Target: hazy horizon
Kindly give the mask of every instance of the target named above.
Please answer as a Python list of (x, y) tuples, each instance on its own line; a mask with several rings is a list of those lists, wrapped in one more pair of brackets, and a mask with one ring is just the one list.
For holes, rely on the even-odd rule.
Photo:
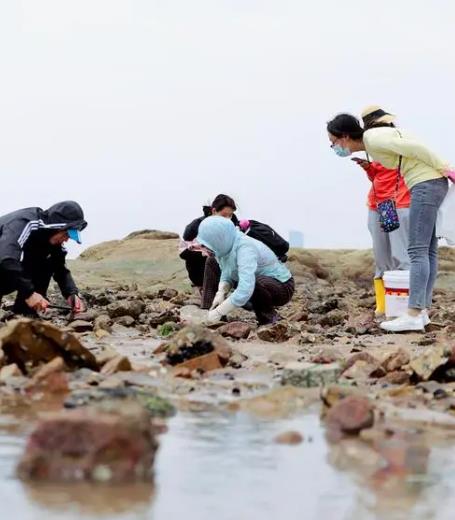
[[(416, 135), (447, 160), (455, 162), (452, 146), (455, 109), (452, 101), (454, 89), (452, 26), (454, 7), (445, 1), (363, 2), (352, 0), (336, 3), (324, 0), (310, 6), (296, 0), (221, 0), (169, 1), (133, 0), (24, 0), (0, 5), (0, 32), (2, 77), (0, 103), (0, 168), (5, 196), (0, 213), (35, 205), (45, 208), (58, 200), (75, 199), (84, 207), (89, 226), (83, 234), (84, 247), (109, 239), (121, 238), (138, 229), (150, 228), (180, 232), (189, 221), (201, 214), (201, 206), (223, 191), (238, 201), (239, 216), (265, 221), (286, 237), (291, 229), (304, 232), (306, 248), (368, 248), (371, 242), (366, 225), (366, 196), (369, 184), (363, 171), (346, 159), (337, 158), (330, 149), (325, 130), (326, 121), (341, 110), (358, 114), (366, 104), (380, 104), (398, 115), (398, 123)], [(71, 245), (72, 254), (81, 251)]]

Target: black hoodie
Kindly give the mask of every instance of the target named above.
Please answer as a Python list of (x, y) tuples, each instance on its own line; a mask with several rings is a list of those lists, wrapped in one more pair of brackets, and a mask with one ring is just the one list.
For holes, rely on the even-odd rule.
[(27, 266), (32, 265), (39, 265), (49, 259), (52, 265), (54, 278), (58, 284), (64, 297), (77, 293), (78, 291), (70, 272), (65, 265), (66, 251), (62, 245), (54, 246), (49, 243), (49, 239), (53, 232), (73, 228), (82, 230), (87, 226), (82, 209), (79, 204), (73, 201), (66, 201), (55, 204), (46, 211), (36, 207), (22, 209), (0, 217), (0, 287), (8, 287), (11, 291), (18, 290), (23, 297), (27, 298), (35, 291), (32, 280), (29, 276)]

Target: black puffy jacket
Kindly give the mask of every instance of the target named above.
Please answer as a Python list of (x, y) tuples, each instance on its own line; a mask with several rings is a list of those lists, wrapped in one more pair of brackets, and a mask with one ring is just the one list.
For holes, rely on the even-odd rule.
[(22, 209), (0, 217), (0, 286), (8, 286), (13, 290), (17, 290), (27, 299), (34, 291), (33, 283), (27, 273), (27, 266), (38, 265), (50, 259), (53, 269), (53, 276), (65, 297), (78, 292), (70, 272), (65, 266), (66, 251), (62, 245), (57, 246), (49, 244), (49, 239), (53, 232), (73, 228), (82, 230), (87, 226), (82, 209), (79, 204), (73, 201), (66, 201), (55, 204), (46, 211), (36, 207)]

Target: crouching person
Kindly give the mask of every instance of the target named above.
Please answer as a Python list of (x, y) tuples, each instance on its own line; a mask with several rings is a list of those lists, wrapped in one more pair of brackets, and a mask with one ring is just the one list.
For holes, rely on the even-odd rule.
[(75, 313), (85, 310), (83, 303), (79, 297), (77, 288), (70, 272), (65, 263), (66, 253), (63, 244), (71, 238), (81, 244), (80, 233), (87, 225), (82, 210), (78, 203), (71, 201), (56, 203), (46, 211), (36, 207), (22, 209), (0, 217), (0, 298), (17, 290), (17, 296), (13, 309), (15, 313), (36, 317), (38, 311), (45, 311), (50, 303), (46, 299), (49, 285), (52, 277), (57, 282), (62, 294)]
[[(243, 307), (250, 302), (260, 325), (274, 323), (278, 318), (275, 308), (287, 304), (292, 298), (294, 291), (294, 280), (290, 271), (277, 257), (269, 247), (255, 239), (245, 235), (235, 228), (234, 223), (224, 218), (215, 216), (208, 218), (201, 223), (196, 241), (206, 249), (207, 253), (215, 256), (221, 268), (220, 284), (208, 317), (208, 322), (216, 322), (237, 308)], [(229, 296), (231, 288), (235, 289)]]

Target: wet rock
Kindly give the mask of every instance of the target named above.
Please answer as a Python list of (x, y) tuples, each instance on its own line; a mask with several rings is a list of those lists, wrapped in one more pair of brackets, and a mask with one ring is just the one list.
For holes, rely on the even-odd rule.
[(247, 339), (252, 329), (251, 325), (245, 322), (235, 321), (236, 322), (231, 322), (224, 325), (218, 329), (218, 333), (219, 333), (223, 336), (232, 338), (237, 339)]
[(112, 320), (108, 314), (100, 314), (94, 321), (94, 330), (96, 331), (100, 330), (104, 330), (109, 333), (113, 332), (112, 331)]
[(332, 348), (328, 347), (322, 349), (316, 354), (312, 357), (311, 362), (318, 364), (329, 364), (337, 362), (341, 360), (341, 356), (338, 351)]
[(173, 375), (177, 376), (182, 374), (182, 368), (186, 374), (187, 369), (192, 375), (193, 371), (207, 372), (213, 370), (221, 369), (223, 366), (221, 362), (219, 357), (215, 351), (213, 351), (207, 354), (193, 358), (178, 364), (173, 371)]
[(234, 352), (230, 358), (227, 366), (237, 369), (241, 368), (243, 364), (248, 358), (247, 356), (239, 352)]
[(118, 318), (124, 316), (129, 316), (135, 319), (137, 319), (142, 312), (143, 312), (145, 308), (145, 304), (140, 301), (135, 300), (131, 301), (122, 301), (113, 303), (107, 306), (107, 310), (110, 318)]
[(342, 325), (345, 321), (347, 316), (345, 312), (340, 310), (336, 309), (325, 314), (325, 315), (318, 319), (319, 324), (324, 327), (333, 327), (338, 325)]
[(185, 305), (180, 310), (180, 319), (183, 323), (187, 323), (195, 325), (199, 325), (207, 321), (207, 317), (208, 311), (201, 309), (196, 305)]
[(349, 357), (345, 364), (344, 369), (345, 371), (351, 368), (355, 363), (359, 361), (363, 361), (369, 364), (369, 365), (373, 365), (377, 366), (380, 364), (378, 359), (373, 356), (367, 352), (359, 352)]
[[(130, 401), (135, 401), (146, 409), (151, 416), (164, 418), (173, 416), (176, 411), (175, 407), (167, 400), (159, 396), (153, 391), (144, 389), (140, 389), (134, 386), (126, 387), (102, 388), (83, 389), (74, 391), (67, 398), (64, 403), (65, 408), (77, 408), (87, 406), (101, 410), (105, 409), (105, 402), (111, 403), (115, 402), (117, 407), (123, 407), (129, 404)], [(137, 376), (142, 374), (133, 374)]]
[(18, 377), (22, 376), (22, 372), (21, 371), (17, 365), (13, 363), (2, 367), (0, 370), (0, 382), (4, 382), (13, 377)]
[(100, 311), (93, 309), (92, 309), (79, 313), (76, 314), (74, 319), (79, 320), (90, 322), (92, 322), (100, 315)]
[(320, 339), (317, 335), (309, 333), (302, 333), (300, 336), (299, 341), (298, 341), (300, 345), (311, 344), (317, 343)]
[(422, 336), (416, 343), (420, 346), (427, 346), (435, 344), (437, 340), (436, 335), (435, 333), (427, 333)]
[(183, 366), (178, 366), (180, 367), (176, 367), (173, 371), (173, 376), (175, 377), (179, 377), (187, 379), (191, 379), (192, 375), (192, 371), (188, 368)]
[(274, 442), (278, 444), (295, 445), (297, 445), (303, 442), (303, 437), (299, 432), (295, 431), (287, 431), (289, 432), (284, 432), (278, 435), (274, 438)]
[(178, 322), (179, 320), (178, 316), (171, 310), (167, 310), (160, 312), (154, 312), (150, 314), (148, 322), (152, 327), (157, 327), (166, 323), (173, 322)]
[(32, 384), (36, 384), (45, 379), (51, 374), (53, 373), (67, 371), (68, 368), (64, 361), (62, 357), (56, 357), (51, 361), (40, 367), (33, 375), (31, 382)]
[(101, 374), (106, 375), (111, 375), (123, 371), (129, 371), (133, 369), (129, 360), (126, 356), (116, 356), (110, 360), (103, 366), (101, 370)]
[(361, 396), (362, 394), (360, 390), (354, 386), (338, 384), (330, 384), (330, 385), (323, 387), (321, 391), (321, 398), (323, 402), (327, 407), (331, 407), (340, 401), (348, 396), (354, 395), (357, 396)]
[(290, 316), (289, 319), (289, 321), (294, 322), (304, 322), (308, 321), (309, 317), (308, 312), (304, 310), (300, 310), (302, 311), (298, 311)]
[(158, 293), (158, 297), (161, 298), (166, 301), (172, 300), (174, 298), (178, 296), (178, 291), (174, 289), (170, 288), (165, 288), (167, 289), (161, 290)]
[(374, 365), (362, 360), (357, 360), (352, 366), (343, 372), (343, 377), (347, 379), (352, 379), (357, 381), (362, 380), (366, 380), (373, 377), (383, 377), (385, 373), (382, 368), (380, 373), (377, 372), (381, 368), (378, 364)]
[(339, 305), (339, 302), (337, 298), (330, 298), (325, 301), (319, 303), (315, 303), (310, 306), (308, 310), (312, 313), (315, 314), (325, 314), (335, 309), (338, 309)]
[(241, 410), (263, 418), (283, 418), (288, 417), (304, 410), (311, 402), (306, 391), (298, 388), (289, 387), (278, 387), (273, 389), (269, 392), (249, 399), (242, 399), (230, 404), (228, 408), (234, 411)]
[(142, 480), (150, 480), (153, 476), (153, 463), (158, 446), (150, 421), (150, 416), (141, 406), (131, 403), (126, 407), (118, 407), (113, 413), (101, 412), (97, 409), (89, 409), (69, 410), (49, 415), (38, 424), (30, 436), (23, 456), (18, 466), (18, 475), (25, 480), (64, 482), (86, 481), (118, 483)]
[[(176, 366), (198, 357), (207, 356), (215, 352), (215, 356), (210, 356), (201, 361), (206, 366), (211, 363), (216, 364), (215, 357), (217, 357), (220, 366), (225, 366), (229, 360), (232, 353), (231, 349), (226, 340), (219, 335), (204, 327), (195, 325), (185, 327), (172, 337), (166, 344), (162, 346), (162, 351), (166, 352), (166, 360), (169, 365)], [(197, 368), (197, 365), (191, 364), (190, 370)]]
[(382, 363), (382, 366), (386, 372), (393, 372), (399, 370), (410, 362), (410, 356), (408, 352), (403, 349), (398, 349), (398, 350), (390, 354), (386, 357)]
[(341, 371), (340, 364), (336, 363), (325, 365), (318, 365), (311, 363), (303, 363), (295, 362), (289, 364), (284, 368), (281, 379), (281, 384), (305, 388), (317, 387), (327, 385), (336, 382), (340, 375)]
[(343, 399), (330, 408), (326, 416), (327, 428), (341, 431), (346, 434), (357, 434), (363, 429), (372, 427), (374, 421), (373, 404), (365, 397), (351, 395)]
[(288, 327), (285, 323), (279, 322), (272, 325), (268, 325), (262, 326), (257, 330), (257, 337), (263, 341), (275, 343), (279, 343), (287, 341), (290, 337)]
[(129, 328), (130, 327), (134, 326), (135, 322), (135, 318), (131, 316), (119, 316), (121, 317), (114, 318), (114, 322), (118, 325)]
[(97, 370), (96, 360), (92, 353), (85, 348), (73, 334), (63, 331), (51, 324), (40, 320), (19, 319), (10, 322), (0, 330), (0, 347), (3, 351), (6, 363), (16, 363), (23, 373), (28, 373), (30, 369), (42, 363), (46, 363), (57, 357), (62, 357), (66, 364), (71, 369), (85, 367)]
[(404, 371), (398, 370), (393, 371), (389, 372), (380, 380), (389, 384), (398, 385), (406, 385), (410, 384), (410, 378), (409, 374)]
[(75, 332), (81, 333), (84, 332), (91, 331), (93, 330), (93, 326), (90, 322), (79, 319), (77, 319), (69, 324), (69, 328), (70, 328)]
[(427, 381), (431, 378), (437, 369), (445, 365), (450, 357), (451, 353), (450, 350), (441, 345), (428, 348), (424, 353), (410, 361), (410, 367), (414, 373), (420, 380)]

